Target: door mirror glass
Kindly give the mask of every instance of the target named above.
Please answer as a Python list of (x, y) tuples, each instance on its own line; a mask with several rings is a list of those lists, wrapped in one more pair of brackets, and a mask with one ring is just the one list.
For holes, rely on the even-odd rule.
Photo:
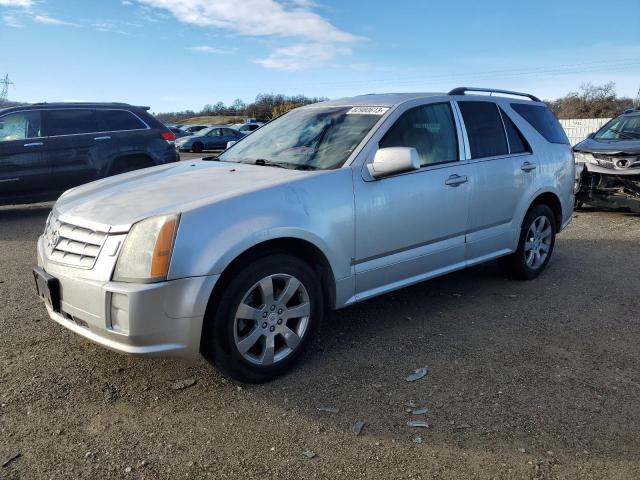
[(226, 145), (226, 147), (227, 149), (231, 147), (237, 143), (236, 141), (228, 141)]
[(367, 165), (370, 175), (376, 179), (420, 169), (420, 159), (417, 150), (412, 147), (388, 147), (388, 148), (379, 148), (375, 155), (372, 163)]

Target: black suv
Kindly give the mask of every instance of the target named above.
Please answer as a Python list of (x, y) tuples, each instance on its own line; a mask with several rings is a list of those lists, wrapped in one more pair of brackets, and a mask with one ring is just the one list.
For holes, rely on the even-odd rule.
[(179, 157), (173, 146), (174, 134), (147, 112), (148, 108), (119, 103), (43, 103), (0, 109), (0, 204), (21, 203), (31, 201), (55, 199), (65, 190), (97, 179), (146, 167), (178, 161)]

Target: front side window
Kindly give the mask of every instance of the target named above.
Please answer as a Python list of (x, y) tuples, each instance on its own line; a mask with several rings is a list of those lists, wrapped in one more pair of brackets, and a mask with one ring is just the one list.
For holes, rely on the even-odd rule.
[(636, 140), (640, 139), (640, 115), (636, 115), (632, 116), (623, 116), (615, 118), (606, 124), (598, 131), (594, 137), (597, 140)]
[(421, 166), (425, 166), (455, 161), (459, 161), (458, 143), (455, 123), (450, 103), (439, 103), (419, 106), (406, 111), (400, 117), (388, 131), (379, 143), (379, 148), (398, 147), (412, 147), (417, 150), (420, 160)]
[(102, 126), (102, 130), (109, 131), (121, 131), (132, 130), (147, 129), (146, 125), (129, 111), (121, 110), (98, 110), (97, 114)]
[(222, 129), (212, 129), (208, 131), (207, 130), (206, 136), (211, 137), (223, 136), (222, 135)]
[(8, 114), (0, 118), (0, 142), (41, 137), (41, 116), (39, 111), (26, 111), (22, 112), (17, 112)]
[(45, 117), (46, 133), (47, 136), (55, 136), (79, 134), (100, 132), (95, 110), (89, 109), (62, 109), (60, 110), (45, 110), (43, 113)]
[(235, 145), (220, 156), (219, 160), (264, 164), (274, 163), (280, 166), (295, 169), (322, 170), (340, 168), (371, 129), (388, 109), (384, 107), (312, 106), (295, 109), (258, 129), (250, 135), (244, 137)]
[(492, 102), (476, 101), (462, 101), (458, 103), (464, 121), (470, 148), (471, 158), (473, 159), (506, 155), (509, 153), (503, 124), (496, 104)]

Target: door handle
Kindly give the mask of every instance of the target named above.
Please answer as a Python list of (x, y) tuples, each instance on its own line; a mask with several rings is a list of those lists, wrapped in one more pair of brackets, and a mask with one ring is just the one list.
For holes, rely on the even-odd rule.
[(95, 137), (94, 140), (99, 141), (105, 140), (109, 140), (112, 138), (109, 136), (102, 136), (98, 137)]
[(22, 146), (27, 147), (42, 146), (43, 144), (43, 142), (33, 142), (31, 143), (27, 143)]
[(521, 169), (522, 170), (526, 172), (529, 172), (537, 168), (537, 164), (526, 161), (522, 164)]
[(468, 180), (467, 176), (463, 175), (461, 176), (456, 174), (452, 174), (445, 182), (446, 185), (456, 187), (462, 184), (467, 182)]

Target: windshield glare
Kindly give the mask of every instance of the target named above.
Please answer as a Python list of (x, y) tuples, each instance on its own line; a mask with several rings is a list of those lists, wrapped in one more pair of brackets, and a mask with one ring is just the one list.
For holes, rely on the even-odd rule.
[(596, 140), (635, 140), (640, 139), (640, 115), (635, 115), (633, 116), (623, 116), (614, 119), (605, 125), (594, 137)]
[(247, 162), (251, 163), (271, 162), (292, 168), (309, 169), (332, 169), (341, 167), (352, 152), (382, 116), (373, 114), (348, 113), (352, 107), (308, 107), (294, 110), (253, 132), (218, 158), (223, 161)]

